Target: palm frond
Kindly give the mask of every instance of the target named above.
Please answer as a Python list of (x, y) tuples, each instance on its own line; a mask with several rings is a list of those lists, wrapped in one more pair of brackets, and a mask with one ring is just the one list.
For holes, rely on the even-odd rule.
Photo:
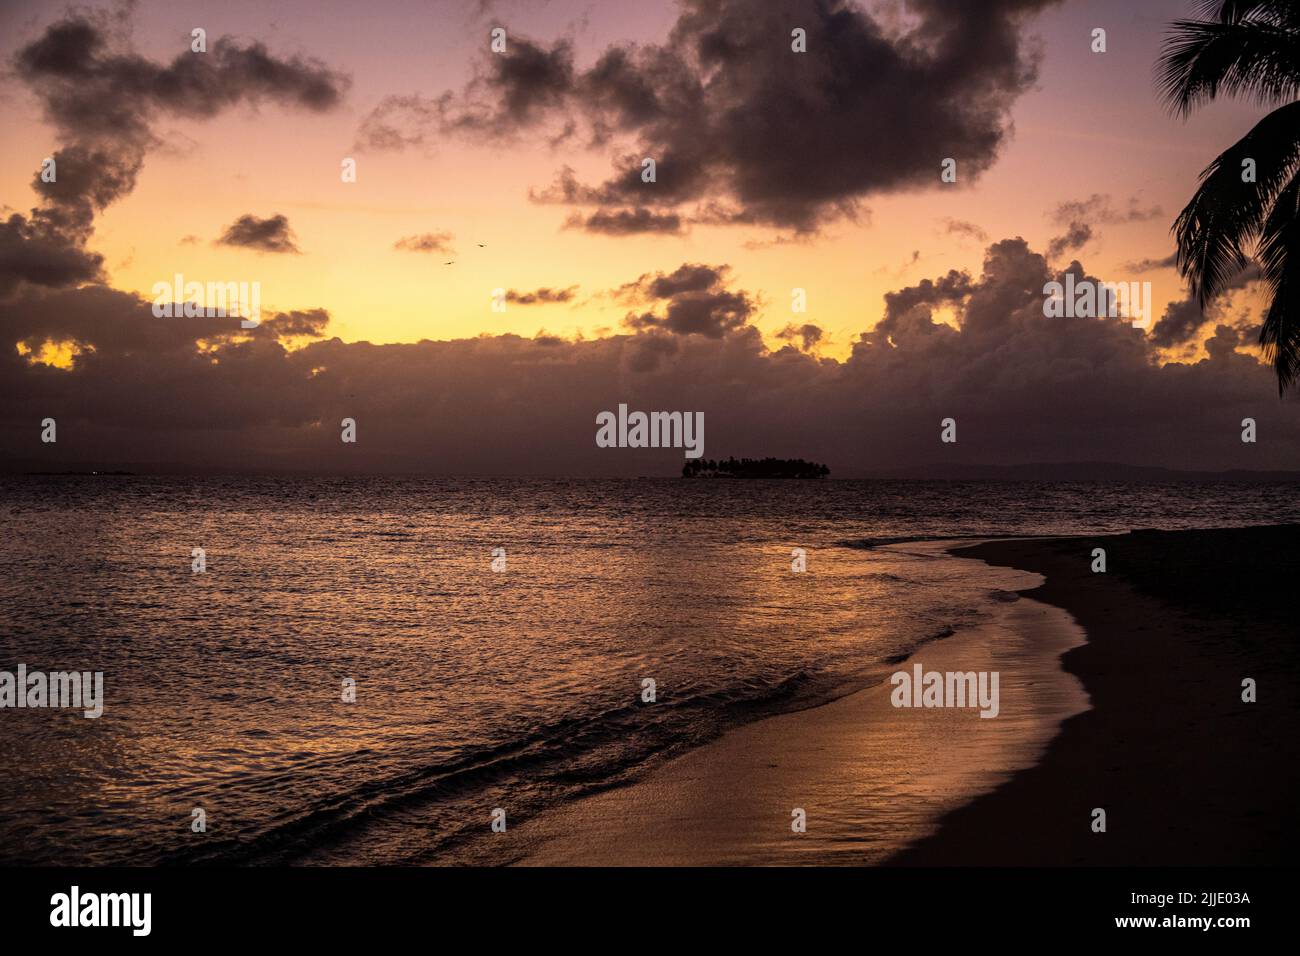
[(1232, 23), (1250, 20), (1269, 23), (1280, 26), (1294, 26), (1300, 23), (1300, 7), (1292, 0), (1201, 0), (1197, 14), (1202, 19), (1212, 19), (1224, 23)]
[[(1272, 294), (1259, 336), (1265, 359), (1273, 365), (1281, 394), (1300, 381), (1300, 170), (1300, 103), (1294, 101), (1300, 94), (1300, 0), (1203, 0), (1197, 12), (1202, 19), (1175, 21), (1157, 66), (1157, 80), (1172, 111), (1184, 115), (1222, 93), (1278, 107), (1202, 172), (1199, 188), (1173, 225), (1177, 243), (1176, 265), (1203, 308), (1248, 262), (1247, 251), (1254, 244), (1262, 275)], [(1243, 160), (1254, 160), (1257, 182), (1242, 182)]]
[(1296, 27), (1255, 20), (1234, 20), (1222, 22), (1180, 20), (1174, 23), (1157, 66), (1158, 81), (1163, 97), (1173, 111), (1183, 116), (1221, 94), (1243, 97), (1265, 106), (1273, 106), (1296, 98), (1300, 93), (1300, 31)]
[[(1203, 307), (1248, 263), (1248, 250), (1263, 227), (1276, 196), (1291, 179), (1300, 163), (1300, 101), (1279, 108), (1265, 117), (1239, 141), (1221, 154), (1202, 172), (1200, 186), (1173, 226), (1177, 246), (1176, 265)], [(1249, 183), (1241, 181), (1244, 159), (1255, 160), (1257, 181)]]
[(1260, 341), (1265, 359), (1273, 365), (1278, 379), (1279, 395), (1295, 383), (1300, 372), (1300, 174), (1293, 177), (1279, 193), (1261, 230), (1261, 240), (1258, 254), (1261, 270), (1273, 293), (1260, 333)]

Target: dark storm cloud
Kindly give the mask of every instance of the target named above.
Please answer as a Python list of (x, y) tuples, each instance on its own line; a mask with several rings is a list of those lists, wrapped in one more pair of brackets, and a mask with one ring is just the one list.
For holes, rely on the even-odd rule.
[(213, 244), (248, 248), (261, 252), (299, 254), (292, 230), (286, 217), (279, 213), (266, 218), (260, 218), (251, 214), (244, 214), (231, 224)]
[(146, 137), (157, 114), (209, 119), (234, 104), (267, 100), (314, 111), (324, 111), (337, 106), (350, 81), (317, 61), (273, 56), (260, 42), (245, 45), (229, 37), (210, 39), (207, 53), (180, 52), (169, 64), (160, 64), (130, 52), (111, 50), (103, 27), (88, 17), (73, 16), (49, 27), (43, 36), (19, 51), (14, 62), (17, 73), (42, 99), (48, 119), (77, 138), (104, 136), (115, 140)]
[[(992, 164), (1004, 140), (1009, 106), (1032, 82), (1036, 64), (1023, 48), (1019, 32), (1027, 12), (1044, 4), (993, 3), (974, 8), (937, 3), (912, 2), (916, 30), (906, 38), (888, 37), (869, 15), (849, 3), (805, 1), (776, 5), (758, 0), (686, 3), (667, 45), (634, 50), (606, 76), (587, 75), (585, 108), (597, 119), (634, 131), (639, 155), (656, 158), (659, 178), (652, 193), (663, 204), (677, 204), (722, 192), (756, 220), (802, 231), (851, 212), (860, 198), (874, 193), (937, 185), (940, 160), (953, 157), (964, 179), (972, 179)], [(627, 168), (597, 188), (630, 199), (647, 193), (638, 167)], [(656, 93), (656, 99), (612, 95), (630, 88), (636, 77)], [(791, 28), (807, 30), (808, 53), (791, 51)]]
[[(941, 160), (954, 158), (963, 182), (974, 180), (994, 162), (1008, 135), (1010, 106), (1035, 80), (1038, 60), (1021, 34), (1031, 16), (1054, 0), (994, 0), (979, 4), (957, 4), (941, 0), (907, 0), (907, 33), (890, 32), (865, 11), (845, 0), (687, 0), (665, 43), (610, 46), (586, 71), (575, 67), (570, 42), (540, 43), (511, 36), (509, 53), (488, 57), (486, 71), (463, 91), (432, 98), (388, 97), (363, 121), (357, 140), (374, 148), (395, 148), (458, 132), (499, 137), (546, 124), (583, 123), (597, 147), (616, 137), (634, 146), (617, 161), (615, 175), (596, 185), (579, 184), (566, 170), (556, 186), (532, 194), (537, 201), (668, 210), (725, 196), (736, 212), (725, 221), (764, 223), (809, 233), (827, 220), (854, 215), (867, 195), (907, 189), (938, 187)], [(793, 53), (791, 30), (806, 30), (808, 53)], [(641, 159), (656, 159), (656, 182), (642, 182)]]
[(394, 245), (394, 249), (425, 253), (453, 254), (454, 252), (449, 243), (454, 239), (453, 233), (445, 232), (438, 232), (436, 233), (427, 233), (401, 238)]
[(516, 290), (508, 290), (505, 295), (505, 301), (522, 305), (567, 303), (573, 300), (578, 286), (571, 286), (563, 289), (540, 288), (532, 292), (520, 292)]
[(133, 190), (148, 150), (158, 143), (152, 127), (160, 116), (205, 120), (238, 103), (274, 102), (311, 111), (325, 111), (339, 104), (349, 79), (314, 60), (276, 57), (261, 44), (209, 38), (207, 53), (180, 52), (170, 63), (157, 63), (123, 48), (112, 36), (104, 18), (74, 13), (47, 28), (42, 35), (16, 52), (12, 71), (39, 99), (46, 119), (55, 127), (61, 145), (53, 154), (55, 179), (46, 183), (38, 174), (32, 183), (42, 202), (27, 217), (15, 213), (0, 230), (0, 295), (24, 280), (49, 286), (99, 279), (100, 257), (83, 248), (91, 234), (96, 213)]
[[(752, 301), (719, 267), (694, 264), (642, 276), (624, 286), (656, 320), (627, 334), (575, 341), (502, 335), (451, 341), (380, 345), (329, 338), (324, 311), (278, 314), (255, 330), (241, 331), (237, 319), (153, 318), (148, 300), (99, 286), (53, 290), (26, 285), (0, 306), (0, 460), (40, 469), (68, 461), (108, 464), (159, 462), (229, 471), (233, 468), (382, 472), (600, 474), (672, 473), (681, 467), (680, 452), (599, 449), (594, 445), (595, 414), (627, 401), (633, 408), (701, 410), (709, 420), (707, 455), (800, 456), (828, 462), (837, 473), (948, 462), (987, 463), (1112, 460), (1187, 468), (1290, 468), (1300, 457), (1300, 424), (1293, 401), (1278, 402), (1274, 374), (1252, 354), (1242, 354), (1242, 330), (1221, 322), (1203, 337), (1206, 358), (1160, 365), (1150, 338), (1121, 319), (1046, 318), (1042, 287), (1063, 275), (1020, 238), (990, 244), (978, 275), (948, 272), (891, 293), (881, 322), (859, 335), (846, 362), (829, 361), (790, 346), (769, 350), (751, 323), (715, 335), (719, 303)], [(75, 344), (78, 357), (71, 369), (55, 369), (33, 360), (43, 343)], [(683, 319), (705, 314), (704, 335), (674, 332), (667, 319), (675, 307)], [(1253, 446), (1238, 441), (1241, 418), (1250, 416), (1266, 439)], [(48, 415), (59, 421), (59, 444), (41, 444), (38, 423)], [(343, 416), (358, 420), (359, 442), (345, 447), (338, 439)], [(957, 419), (959, 443), (940, 444), (940, 420)], [(955, 314), (956, 326), (936, 320), (939, 308)], [(302, 348), (286, 349), (284, 341), (315, 338)], [(1089, 278), (1083, 265), (1070, 264), (1076, 278)], [(866, 328), (880, 311), (861, 317)]]

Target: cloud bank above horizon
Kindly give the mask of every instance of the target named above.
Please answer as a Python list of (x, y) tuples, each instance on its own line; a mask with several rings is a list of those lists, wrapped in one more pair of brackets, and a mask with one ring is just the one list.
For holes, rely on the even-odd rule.
[[(1190, 300), (1172, 302), (1147, 334), (1121, 319), (1047, 318), (1042, 288), (1066, 275), (1095, 281), (1078, 259), (1102, 225), (1120, 227), (1160, 216), (1159, 206), (1096, 192), (1058, 202), (1047, 219), (1063, 232), (1038, 251), (1017, 234), (994, 242), (980, 224), (948, 217), (946, 232), (984, 248), (980, 270), (942, 268), (888, 291), (878, 315), (862, 304), (843, 358), (826, 356), (831, 329), (740, 280), (733, 262), (683, 249), (674, 267), (628, 268), (619, 283), (594, 285), (577, 264), (551, 279), (502, 287), (502, 301), (540, 315), (601, 305), (622, 317), (598, 336), (494, 333), (379, 345), (337, 338), (327, 301), (276, 311), (253, 330), (225, 318), (155, 318), (146, 297), (109, 285), (102, 255), (89, 247), (98, 216), (133, 193), (164, 117), (206, 122), (234, 107), (264, 104), (317, 116), (340, 110), (353, 77), (313, 57), (279, 55), (258, 42), (219, 38), (212, 57), (155, 61), (122, 48), (104, 19), (70, 14), (19, 50), (13, 62), (58, 138), (56, 182), (33, 181), (39, 205), (0, 221), (0, 444), (5, 461), (245, 470), (499, 474), (671, 474), (681, 467), (680, 451), (595, 448), (595, 415), (617, 407), (703, 411), (708, 423), (705, 457), (780, 455), (826, 461), (837, 474), (925, 465), (1106, 460), (1197, 469), (1289, 469), (1300, 461), (1300, 428), (1293, 399), (1278, 403), (1271, 372), (1249, 353), (1259, 318), (1227, 301), (1205, 311)], [(598, 153), (631, 143), (628, 169), (592, 186), (566, 165), (524, 201), (572, 207), (560, 228), (599, 234), (618, 244), (649, 233), (677, 242), (691, 225), (761, 225), (778, 241), (812, 242), (825, 226), (859, 215), (865, 198), (935, 188), (938, 170), (915, 162), (936, 136), (971, 180), (994, 166), (1009, 135), (1011, 106), (1038, 77), (1039, 57), (1022, 29), (1051, 0), (1007, 0), (956, 18), (938, 0), (910, 0), (906, 22), (872, 16), (850, 3), (799, 1), (809, 43), (829, 51), (785, 72), (791, 31), (757, 0), (687, 1), (666, 42), (610, 45), (586, 68), (576, 65), (572, 43), (511, 37), (511, 55), (489, 60), (464, 89), (438, 98), (385, 100), (363, 118), (359, 140), (375, 151), (412, 149), (439, 135), (486, 141), (560, 135)], [(265, 217), (232, 207), (212, 245), (255, 258), (309, 260), (315, 238), (278, 211)], [(435, 223), (427, 232), (392, 231), (384, 250), (409, 262), (483, 250)], [(646, 191), (636, 155), (660, 156), (658, 190)], [(40, 445), (40, 421), (58, 420), (58, 445)], [(1241, 420), (1257, 420), (1260, 443), (1240, 442)], [(939, 443), (943, 418), (957, 420), (958, 443)], [(357, 421), (357, 444), (338, 441), (343, 417)], [(1134, 270), (1169, 268), (1155, 253)], [(1258, 276), (1248, 269), (1235, 284), (1246, 289)], [(764, 337), (760, 319), (784, 325)]]

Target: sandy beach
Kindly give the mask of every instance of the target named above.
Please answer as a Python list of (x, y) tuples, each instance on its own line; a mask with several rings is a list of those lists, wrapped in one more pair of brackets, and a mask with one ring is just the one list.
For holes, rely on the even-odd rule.
[[(1296, 830), (1290, 817), (1299, 791), (1297, 663), (1294, 591), (1300, 570), (1300, 527), (1279, 526), (1183, 532), (1142, 531), (1112, 537), (992, 542), (955, 553), (1042, 574), (1047, 583), (1029, 592), (1036, 598), (1067, 609), (1088, 633), (1087, 643), (1064, 654), (1063, 666), (1083, 682), (1093, 708), (1068, 720), (1042, 760), (994, 792), (949, 815), (936, 835), (915, 845), (892, 861), (900, 864), (1179, 865), (1279, 864), (1294, 861)], [(1095, 834), (1088, 825), (1093, 808), (1107, 810), (1107, 832)], [(1091, 572), (1091, 551), (1099, 546), (1107, 551), (1107, 573)], [(1242, 702), (1242, 679), (1257, 680), (1258, 702)]]
[[(1281, 527), (1216, 531), (1147, 532), (1092, 538), (993, 541), (952, 549), (953, 555), (1015, 572), (1020, 601), (1008, 602), (993, 622), (922, 647), (898, 668), (1001, 671), (1003, 705), (999, 718), (982, 721), (974, 711), (900, 709), (890, 705), (888, 684), (876, 685), (819, 708), (757, 721), (672, 761), (632, 785), (601, 793), (528, 821), (515, 831), (526, 865), (751, 865), (755, 864), (1054, 865), (1258, 864), (1279, 862), (1294, 849), (1294, 829), (1284, 825), (1296, 790), (1296, 655), (1285, 605), (1295, 576), (1300, 528)], [(1242, 678), (1258, 680), (1259, 702), (1241, 702)], [(807, 811), (807, 833), (790, 831), (793, 808)], [(1095, 547), (1107, 549), (1107, 573), (1090, 570)], [(1106, 833), (1092, 830), (1094, 808), (1107, 811)]]
[[(1001, 672), (1001, 711), (996, 719), (982, 719), (976, 710), (894, 708), (888, 683), (878, 684), (823, 706), (749, 723), (654, 770), (637, 783), (595, 795), (522, 824), (512, 834), (526, 849), (523, 863), (531, 865), (774, 865), (878, 863), (934, 830), (943, 815), (1007, 780), (1013, 772), (1033, 764), (1064, 719), (1088, 706), (1080, 684), (1059, 668), (1060, 655), (1083, 641), (1083, 633), (1065, 612), (1033, 600), (996, 601), (992, 621), (924, 646), (897, 668), (909, 670), (918, 662), (927, 670)], [(1001, 573), (989, 577), (989, 583), (1033, 585), (1033, 575)], [(805, 810), (808, 830), (797, 834), (791, 830), (793, 809)], [(935, 542), (911, 544), (910, 548), (950, 561)]]

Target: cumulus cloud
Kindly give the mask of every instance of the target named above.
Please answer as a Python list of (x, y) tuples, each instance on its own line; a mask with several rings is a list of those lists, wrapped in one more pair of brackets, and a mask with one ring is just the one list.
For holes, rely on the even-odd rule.
[(509, 43), (508, 55), (492, 56), (493, 69), (483, 82), (490, 92), (496, 94), (499, 110), (492, 119), (494, 123), (516, 125), (527, 124), (551, 107), (560, 105), (573, 87), (574, 75), (571, 43), (561, 39), (548, 48), (518, 36)]
[(53, 154), (56, 176), (54, 182), (45, 182), (38, 173), (31, 184), (44, 201), (43, 208), (33, 212), (33, 218), (45, 222), (67, 236), (83, 240), (91, 230), (95, 215), (110, 204), (133, 190), (143, 162), (143, 150), (136, 144), (97, 143), (93, 145), (75, 143), (56, 150)]
[(81, 136), (97, 132), (115, 139), (148, 134), (155, 113), (206, 118), (243, 101), (270, 100), (315, 111), (329, 110), (338, 104), (350, 81), (318, 61), (273, 56), (259, 41), (246, 45), (228, 36), (213, 42), (210, 51), (198, 57), (186, 49), (165, 66), (127, 51), (112, 51), (104, 28), (89, 17), (73, 15), (49, 27), (43, 36), (19, 51), (14, 61), (19, 75), (41, 95), (49, 119)]
[[(623, 146), (612, 177), (594, 185), (578, 183), (571, 175), (533, 199), (617, 209), (648, 209), (690, 217), (681, 207), (724, 199), (735, 213), (712, 221), (769, 224), (807, 234), (829, 220), (856, 215), (863, 199), (873, 194), (938, 186), (941, 159), (956, 158), (963, 181), (972, 181), (993, 164), (1008, 136), (1010, 107), (1036, 79), (1037, 56), (1024, 35), (1030, 17), (1055, 0), (994, 0), (973, 6), (930, 0), (905, 0), (909, 16), (886, 25), (848, 0), (687, 0), (663, 44), (616, 44), (604, 50), (587, 70), (575, 66), (570, 40), (547, 42), (512, 36), (507, 53), (488, 57), (479, 75), (463, 90), (433, 97), (395, 96), (383, 100), (360, 125), (358, 144), (380, 149), (429, 143), (435, 135), (510, 136), (549, 125), (563, 130), (565, 140), (580, 123), (591, 147)], [(806, 31), (807, 54), (792, 51), (792, 24)], [(657, 160), (656, 182), (641, 181), (642, 157)]]
[(626, 298), (666, 299), (682, 293), (699, 292), (722, 285), (729, 267), (725, 266), (717, 267), (701, 264), (688, 263), (667, 274), (662, 272), (642, 274), (638, 279), (619, 288), (618, 293)]
[(927, 316), (933, 307), (959, 304), (972, 292), (972, 280), (968, 273), (952, 270), (935, 280), (927, 278), (912, 286), (885, 294), (885, 315), (881, 324), (887, 332), (915, 308), (920, 307), (925, 308)]
[(69, 14), (17, 51), (12, 60), (13, 74), (36, 95), (61, 144), (50, 157), (55, 161), (55, 180), (46, 183), (38, 174), (32, 183), (42, 202), (27, 215), (13, 214), (0, 228), (0, 294), (11, 292), (20, 281), (50, 286), (98, 280), (103, 260), (85, 248), (98, 212), (133, 191), (147, 152), (160, 143), (152, 128), (160, 117), (208, 119), (239, 103), (275, 102), (288, 107), (320, 112), (337, 106), (350, 80), (313, 59), (275, 57), (260, 43), (247, 44), (226, 36), (214, 41), (205, 55), (183, 52), (165, 65), (138, 55), (113, 38), (104, 18), (90, 14)]
[(296, 254), (300, 252), (287, 218), (279, 213), (266, 218), (260, 218), (251, 214), (244, 214), (234, 221), (213, 244), (247, 248), (260, 252)]
[(1151, 330), (1151, 340), (1155, 345), (1166, 348), (1187, 342), (1207, 319), (1199, 303), (1192, 296), (1171, 302)]
[(643, 311), (629, 313), (624, 320), (625, 327), (636, 330), (658, 329), (678, 335), (698, 335), (710, 338), (719, 338), (744, 329), (757, 308), (750, 295), (743, 290), (733, 291), (726, 288), (728, 268), (696, 264), (685, 264), (671, 273), (648, 273), (616, 290), (615, 297), (647, 306)]
[[(835, 471), (920, 466), (940, 460), (985, 463), (1111, 460), (1182, 468), (1290, 468), (1300, 458), (1300, 423), (1292, 400), (1277, 401), (1273, 373), (1242, 347), (1241, 330), (1222, 321), (1205, 334), (1205, 358), (1162, 364), (1154, 343), (1124, 320), (1044, 317), (1042, 287), (1064, 275), (1020, 238), (991, 243), (978, 274), (949, 271), (890, 293), (881, 312), (861, 316), (863, 330), (843, 363), (807, 353), (817, 333), (795, 330), (792, 346), (769, 350), (753, 324), (717, 318), (720, 301), (749, 316), (754, 302), (722, 266), (695, 263), (644, 274), (617, 290), (657, 318), (618, 334), (590, 340), (486, 335), (463, 340), (380, 345), (329, 338), (328, 316), (320, 309), (277, 315), (256, 330), (241, 330), (236, 318), (154, 319), (147, 299), (98, 286), (59, 290), (26, 285), (0, 305), (0, 458), (14, 467), (51, 468), (66, 460), (100, 466), (154, 463), (228, 471), (233, 467), (322, 471), (571, 474), (675, 474), (682, 460), (673, 450), (598, 449), (593, 442), (595, 415), (624, 401), (637, 408), (699, 410), (709, 421), (707, 455), (807, 457), (828, 462)], [(72, 367), (54, 368), (30, 358), (45, 343), (76, 344)], [(343, 456), (338, 430), (342, 417), (355, 417), (364, 439)], [(1234, 438), (1244, 417), (1255, 417), (1268, 442), (1246, 447)], [(47, 415), (58, 419), (60, 442), (42, 446), (35, 423)], [(940, 447), (939, 421), (956, 417), (961, 442)], [(1090, 278), (1082, 264), (1070, 264), (1077, 279)]]
[(95, 215), (107, 205), (133, 189), (142, 163), (142, 150), (135, 146), (91, 145), (76, 142), (52, 153), (54, 181), (47, 182), (37, 173), (32, 186), (44, 202), (26, 216), (14, 212), (0, 227), (0, 295), (8, 293), (20, 282), (56, 286), (102, 279), (102, 256), (84, 248), (92, 232)]
[(626, 326), (633, 329), (661, 328), (679, 335), (699, 335), (716, 339), (744, 326), (753, 312), (753, 304), (745, 292), (732, 292), (720, 290), (680, 294), (671, 298), (662, 313), (646, 312), (627, 316), (624, 321)]

